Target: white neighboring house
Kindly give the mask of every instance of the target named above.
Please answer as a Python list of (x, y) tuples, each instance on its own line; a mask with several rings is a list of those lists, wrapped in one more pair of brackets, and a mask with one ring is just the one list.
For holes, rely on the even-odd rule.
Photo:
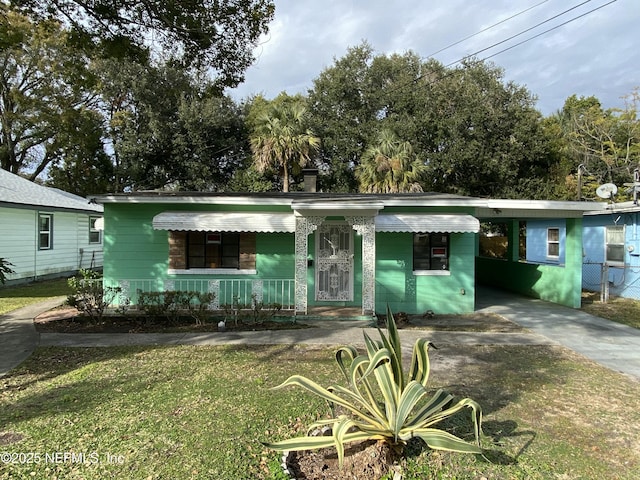
[(0, 168), (0, 256), (11, 263), (15, 273), (7, 275), (7, 285), (73, 274), (82, 268), (103, 268), (102, 205), (90, 204), (87, 199), (58, 189), (41, 186)]

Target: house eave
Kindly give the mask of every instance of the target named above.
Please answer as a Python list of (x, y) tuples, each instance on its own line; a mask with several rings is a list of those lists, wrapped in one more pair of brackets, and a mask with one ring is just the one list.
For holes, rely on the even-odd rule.
[(585, 212), (585, 215), (590, 216), (594, 215), (620, 213), (636, 213), (640, 212), (640, 205), (635, 204), (632, 202), (623, 202), (619, 203), (602, 203), (605, 207), (597, 210), (593, 208), (591, 211)]
[(349, 211), (357, 211), (361, 214), (373, 215), (386, 207), (457, 208), (467, 208), (469, 213), (480, 218), (533, 218), (556, 217), (579, 218), (587, 212), (603, 212), (607, 210), (607, 204), (595, 202), (532, 200), (491, 199), (468, 197), (446, 194), (427, 193), (423, 194), (390, 194), (386, 195), (366, 194), (329, 194), (315, 193), (311, 194), (300, 192), (286, 193), (237, 194), (202, 192), (137, 192), (130, 194), (110, 194), (93, 196), (91, 200), (99, 204), (116, 203), (205, 205), (276, 206), (287, 206), (300, 215), (312, 214), (318, 215)]

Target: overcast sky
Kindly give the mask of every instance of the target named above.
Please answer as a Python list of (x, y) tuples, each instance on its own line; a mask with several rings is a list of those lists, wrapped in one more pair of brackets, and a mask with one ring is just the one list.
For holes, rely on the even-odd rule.
[[(447, 65), (475, 52), (480, 60), (498, 54), (487, 60), (504, 69), (504, 79), (526, 87), (538, 98), (537, 108), (546, 116), (561, 108), (566, 98), (573, 94), (598, 97), (606, 108), (624, 106), (622, 98), (640, 85), (640, 1), (634, 0), (603, 0), (275, 0), (276, 12), (269, 31), (255, 51), (256, 63), (247, 71), (245, 83), (229, 92), (236, 101), (258, 93), (270, 99), (285, 91), (290, 94), (306, 93), (320, 73), (346, 54), (348, 48), (367, 41), (378, 54), (413, 52), (426, 59), (431, 56)], [(559, 27), (519, 46), (515, 45), (559, 25)], [(437, 51), (486, 29), (487, 30), (442, 51)], [(513, 39), (479, 53), (483, 49), (516, 35)], [(550, 19), (575, 6), (576, 8), (554, 19)], [(509, 51), (497, 53), (513, 46)]]

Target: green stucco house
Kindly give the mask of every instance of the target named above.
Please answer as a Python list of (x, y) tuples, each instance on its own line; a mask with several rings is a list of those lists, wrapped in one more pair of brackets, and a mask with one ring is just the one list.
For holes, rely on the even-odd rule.
[[(237, 301), (245, 304), (257, 301), (277, 303), (299, 315), (312, 314), (315, 307), (359, 307), (366, 316), (385, 311), (387, 304), (395, 311), (423, 313), (429, 310), (442, 314), (468, 313), (474, 311), (476, 284), (485, 282), (574, 307), (579, 307), (582, 265), (581, 220), (584, 211), (594, 209), (593, 203), (495, 200), (431, 193), (403, 194), (330, 194), (310, 192), (241, 194), (166, 192), (137, 192), (97, 196), (91, 200), (104, 206), (104, 285), (122, 287), (120, 302), (136, 303), (137, 291), (197, 290), (215, 293), (214, 308)], [(524, 219), (537, 218), (562, 218), (567, 227), (567, 262), (561, 266), (526, 265), (514, 254), (505, 259), (478, 259), (478, 238), (481, 220), (503, 221), (513, 227), (512, 240), (518, 245), (518, 227)]]

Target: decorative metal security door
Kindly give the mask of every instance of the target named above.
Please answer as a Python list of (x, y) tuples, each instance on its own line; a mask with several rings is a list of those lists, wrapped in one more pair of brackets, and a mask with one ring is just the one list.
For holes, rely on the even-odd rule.
[(346, 224), (336, 224), (324, 223), (318, 227), (316, 234), (316, 300), (323, 301), (348, 301), (353, 300), (353, 230), (351, 226)]

